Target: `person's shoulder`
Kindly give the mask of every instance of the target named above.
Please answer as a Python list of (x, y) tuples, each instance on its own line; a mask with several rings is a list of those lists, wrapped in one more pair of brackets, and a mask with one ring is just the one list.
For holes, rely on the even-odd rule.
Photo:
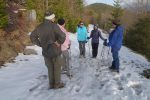
[(124, 30), (124, 27), (121, 25), (117, 27), (117, 30), (121, 31)]
[(62, 29), (63, 27), (61, 25), (57, 24), (59, 27), (60, 28)]
[(67, 34), (67, 30), (63, 27), (64, 26), (58, 25), (61, 30), (65, 33)]
[(120, 25), (116, 28), (121, 29), (125, 28), (121, 25)]
[(81, 27), (85, 30), (87, 30), (86, 26)]
[(75, 28), (79, 29), (81, 27), (78, 26)]
[(44, 26), (44, 22), (43, 22), (39, 24), (38, 24), (35, 29), (39, 29), (43, 27)]
[(51, 24), (58, 27), (58, 24), (54, 22), (50, 22), (50, 24)]
[(93, 30), (90, 32), (93, 33), (95, 31)]
[(84, 25), (83, 28), (87, 29), (86, 25), (85, 27)]
[(98, 29), (98, 33), (101, 33), (100, 29), (99, 31)]
[(50, 24), (54, 27), (52, 28), (60, 28), (58, 24), (54, 23), (52, 23)]

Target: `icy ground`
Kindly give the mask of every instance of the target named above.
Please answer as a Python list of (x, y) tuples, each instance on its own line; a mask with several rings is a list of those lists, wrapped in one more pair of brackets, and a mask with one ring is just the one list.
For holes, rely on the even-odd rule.
[(44, 64), (43, 58), (41, 54), (41, 48), (34, 46), (26, 47), (35, 49), (38, 53), (38, 55), (25, 55), (21, 54), (15, 59), (15, 63), (8, 63), (4, 65), (8, 67), (2, 67), (0, 70), (0, 100), (150, 100), (150, 80), (147, 79), (141, 76), (139, 73), (146, 68), (150, 68), (150, 63), (143, 57), (139, 55), (134, 53), (130, 50), (125, 47), (123, 47), (120, 53), (121, 65), (120, 75), (114, 72), (111, 72), (108, 68), (111, 62), (111, 52), (107, 58), (109, 48), (105, 48), (104, 53), (105, 57), (102, 59), (101, 55), (102, 47), (102, 40), (99, 49), (98, 59), (92, 59), (89, 50), (91, 51), (91, 47), (89, 47), (89, 43), (86, 44), (86, 58), (79, 58), (78, 43), (76, 39), (76, 35), (71, 35), (72, 44), (71, 48), (70, 71), (73, 76), (70, 80), (66, 75), (62, 75), (62, 81), (66, 84), (65, 88), (56, 90), (48, 90), (48, 85), (47, 70)]

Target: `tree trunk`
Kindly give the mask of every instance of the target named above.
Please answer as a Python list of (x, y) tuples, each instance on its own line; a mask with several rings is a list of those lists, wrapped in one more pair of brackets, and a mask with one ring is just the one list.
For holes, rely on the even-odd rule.
[(48, 6), (48, 0), (45, 0), (45, 9), (47, 12), (48, 9), (49, 4)]

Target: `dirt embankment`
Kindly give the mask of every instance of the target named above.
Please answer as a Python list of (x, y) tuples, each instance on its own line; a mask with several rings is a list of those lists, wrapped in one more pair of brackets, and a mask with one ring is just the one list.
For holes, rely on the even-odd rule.
[(25, 47), (25, 46), (30, 44), (30, 40), (28, 34), (27, 36), (27, 32), (25, 32), (18, 30), (12, 31), (14, 32), (7, 33), (1, 29), (0, 30), (0, 66), (1, 66), (6, 62), (11, 62), (14, 58), (15, 57), (17, 56), (19, 52), (23, 52), (23, 51)]

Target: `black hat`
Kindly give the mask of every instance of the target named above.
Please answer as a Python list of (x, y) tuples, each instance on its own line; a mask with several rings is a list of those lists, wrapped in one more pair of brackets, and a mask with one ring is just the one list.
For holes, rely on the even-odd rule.
[(63, 18), (59, 18), (61, 19), (58, 19), (58, 24), (60, 25), (64, 25), (65, 21)]
[(120, 20), (118, 19), (116, 19), (111, 22), (115, 25), (120, 25)]

